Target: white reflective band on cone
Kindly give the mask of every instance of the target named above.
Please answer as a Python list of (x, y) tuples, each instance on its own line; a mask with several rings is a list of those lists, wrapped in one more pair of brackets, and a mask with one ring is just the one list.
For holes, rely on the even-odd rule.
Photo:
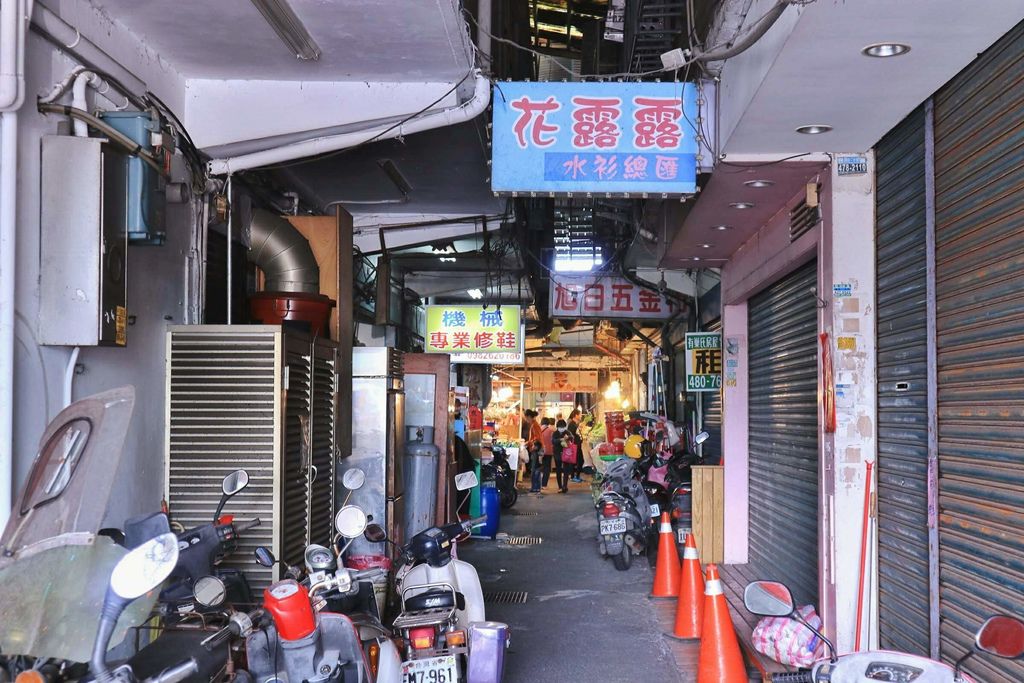
[(721, 581), (717, 579), (714, 579), (707, 581), (705, 595), (710, 596), (722, 595), (723, 593)]
[(660, 533), (673, 533), (671, 523), (661, 523), (660, 528)]
[(683, 558), (685, 560), (698, 560), (699, 558), (698, 552), (696, 548), (686, 546), (688, 547), (684, 547)]

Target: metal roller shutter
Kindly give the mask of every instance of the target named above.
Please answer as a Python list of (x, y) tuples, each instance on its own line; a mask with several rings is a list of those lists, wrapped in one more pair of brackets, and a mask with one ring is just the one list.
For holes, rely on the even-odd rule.
[(817, 299), (808, 291), (817, 286), (817, 263), (811, 262), (751, 299), (748, 304), (749, 372), (749, 479), (750, 501), (750, 562), (761, 576), (786, 582), (800, 604), (818, 604), (818, 550), (819, 450), (818, 444), (817, 369)]
[[(706, 464), (713, 465), (720, 463), (722, 456), (722, 392), (720, 391), (702, 392), (700, 396), (703, 402), (702, 407), (703, 427), (709, 434), (709, 438), (703, 445), (702, 453)], [(710, 323), (706, 327), (707, 332), (721, 332), (722, 328), (721, 319)]]
[[(935, 98), (936, 274), (938, 393), (941, 655), (951, 661), (970, 648), (974, 631), (986, 616), (996, 613), (1020, 614), (1024, 589), (1024, 425), (1024, 292), (1024, 26), (1020, 24), (948, 84)], [(967, 666), (980, 681), (1024, 681), (1024, 663), (977, 656)]]
[(920, 107), (880, 142), (876, 148), (877, 348), (878, 436), (877, 474), (878, 523), (879, 638), (882, 648), (930, 656), (930, 595), (928, 511), (928, 371), (925, 152), (925, 112)]

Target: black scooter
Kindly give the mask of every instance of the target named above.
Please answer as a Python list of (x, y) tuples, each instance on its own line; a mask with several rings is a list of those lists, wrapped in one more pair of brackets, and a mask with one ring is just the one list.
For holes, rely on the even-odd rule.
[(208, 614), (221, 611), (224, 605), (249, 605), (253, 602), (250, 587), (243, 573), (237, 570), (222, 568), (217, 566), (224, 558), (237, 549), (239, 534), (261, 524), (259, 518), (235, 523), (233, 516), (221, 514), (227, 501), (247, 487), (249, 479), (246, 470), (240, 469), (227, 474), (222, 481), (222, 495), (211, 522), (189, 529), (178, 535), (179, 557), (177, 565), (171, 575), (169, 585), (160, 595), (161, 610), (169, 623), (175, 623), (189, 613)]
[(492, 444), (491, 449), (493, 457), (492, 461), (481, 466), (481, 478), (485, 481), (493, 480), (499, 493), (500, 504), (503, 509), (511, 508), (518, 501), (518, 490), (515, 484), (515, 473), (511, 468), (508, 462), (508, 457), (504, 447)]

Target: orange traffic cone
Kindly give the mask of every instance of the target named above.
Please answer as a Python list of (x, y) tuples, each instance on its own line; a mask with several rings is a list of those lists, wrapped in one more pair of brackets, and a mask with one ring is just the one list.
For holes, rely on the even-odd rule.
[(684, 547), (675, 624), (673, 634), (677, 639), (695, 639), (701, 636), (705, 597), (705, 584), (693, 533), (687, 533)]
[(707, 568), (705, 599), (700, 651), (698, 665), (698, 683), (747, 683), (748, 679), (744, 661), (731, 619), (716, 565), (710, 563)]
[(658, 556), (654, 583), (651, 598), (669, 598), (678, 596), (680, 574), (680, 563), (669, 515), (666, 511), (661, 514)]

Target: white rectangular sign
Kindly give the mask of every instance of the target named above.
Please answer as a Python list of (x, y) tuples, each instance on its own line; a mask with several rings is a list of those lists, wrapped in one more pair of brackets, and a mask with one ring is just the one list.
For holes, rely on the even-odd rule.
[(599, 319), (662, 320), (670, 318), (674, 312), (673, 304), (658, 292), (637, 285), (621, 277), (609, 275), (585, 275), (573, 276), (552, 274), (550, 292), (550, 313), (552, 317), (580, 319), (588, 318)]

